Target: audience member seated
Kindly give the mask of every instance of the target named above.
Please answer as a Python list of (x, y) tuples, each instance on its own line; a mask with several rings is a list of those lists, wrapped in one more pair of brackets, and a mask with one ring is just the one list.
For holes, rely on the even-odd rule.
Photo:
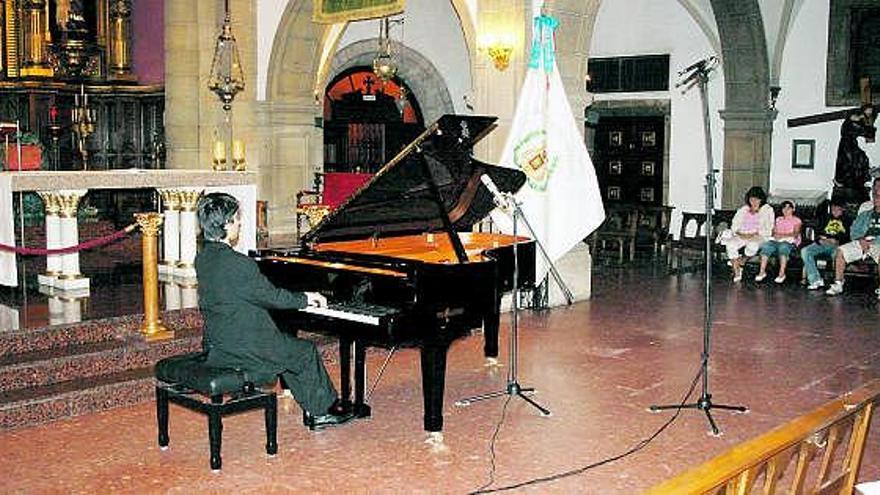
[(771, 238), (763, 243), (760, 248), (760, 269), (755, 278), (756, 283), (762, 281), (767, 277), (766, 270), (770, 256), (778, 255), (779, 261), (779, 270), (778, 275), (773, 281), (778, 284), (785, 282), (788, 259), (791, 254), (801, 242), (801, 235), (802, 223), (801, 219), (794, 215), (795, 207), (791, 201), (786, 200), (781, 203), (782, 215), (776, 218)]
[(818, 219), (817, 225), (818, 231), (815, 241), (802, 248), (800, 252), (805, 271), (808, 290), (816, 290), (824, 287), (824, 282), (818, 269), (816, 261), (816, 257), (829, 257), (834, 258), (837, 247), (849, 241), (850, 220), (845, 213), (845, 207), (841, 198), (833, 197), (830, 202), (822, 205), (817, 209)]
[(738, 209), (732, 220), (730, 230), (723, 232), (720, 238), (720, 242), (725, 245), (728, 257), (731, 261), (733, 269), (733, 282), (741, 281), (744, 260), (740, 253), (741, 249), (747, 258), (756, 255), (761, 245), (770, 238), (773, 232), (774, 220), (774, 212), (772, 207), (766, 203), (766, 194), (761, 187), (755, 186), (747, 191), (744, 200), (745, 205)]
[(825, 293), (834, 297), (843, 292), (844, 280), (844, 272), (846, 264), (865, 259), (870, 256), (876, 264), (880, 258), (880, 194), (873, 194), (873, 208), (858, 214), (851, 227), (851, 233), (852, 241), (842, 245), (836, 250), (835, 273), (835, 281)]

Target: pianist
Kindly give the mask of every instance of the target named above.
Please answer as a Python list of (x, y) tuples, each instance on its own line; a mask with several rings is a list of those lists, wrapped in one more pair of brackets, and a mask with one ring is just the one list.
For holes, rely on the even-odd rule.
[(204, 241), (195, 261), (198, 283), (199, 306), (204, 319), (203, 347), (209, 365), (278, 373), (304, 411), (304, 424), (311, 429), (340, 424), (352, 419), (353, 414), (342, 407), (315, 344), (281, 332), (271, 319), (268, 309), (297, 309), (309, 306), (326, 306), (326, 299), (318, 293), (291, 292), (275, 286), (263, 276), (254, 260), (233, 250), (238, 241), (240, 230), (239, 204), (235, 198), (225, 193), (212, 193), (204, 196), (198, 203), (198, 217)]

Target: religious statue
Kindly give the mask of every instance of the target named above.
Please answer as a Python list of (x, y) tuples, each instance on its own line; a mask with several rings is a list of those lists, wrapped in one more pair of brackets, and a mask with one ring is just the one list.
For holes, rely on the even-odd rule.
[(868, 158), (864, 151), (859, 147), (857, 138), (861, 136), (873, 141), (876, 129), (873, 125), (873, 106), (867, 103), (845, 118), (841, 126), (834, 179), (835, 189), (843, 189), (842, 193), (849, 197), (850, 202), (861, 202), (868, 199), (868, 193), (865, 184), (870, 179), (871, 169)]
[(82, 0), (56, 0), (56, 24), (58, 28), (63, 31), (77, 31), (86, 29), (86, 21), (84, 15), (84, 8)]

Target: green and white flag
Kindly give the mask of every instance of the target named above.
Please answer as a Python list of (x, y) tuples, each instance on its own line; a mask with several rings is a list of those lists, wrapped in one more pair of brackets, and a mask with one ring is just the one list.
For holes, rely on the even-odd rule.
[[(499, 165), (519, 169), (526, 173), (528, 181), (517, 194), (524, 216), (533, 229), (535, 235), (545, 248), (551, 260), (555, 262), (590, 234), (604, 221), (605, 213), (594, 168), (566, 96), (555, 60), (554, 31), (559, 22), (550, 16), (540, 15), (534, 18), (533, 40), (529, 66), (519, 98), (510, 133)], [(503, 232), (512, 233), (512, 222), (509, 215), (496, 211), (491, 215)], [(540, 254), (536, 257), (536, 281), (542, 281), (549, 268)], [(529, 235), (521, 224), (518, 229), (519, 235)]]

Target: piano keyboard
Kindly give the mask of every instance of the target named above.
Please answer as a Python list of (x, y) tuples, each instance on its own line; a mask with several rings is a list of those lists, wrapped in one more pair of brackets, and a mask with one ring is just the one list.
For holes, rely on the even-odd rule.
[(307, 307), (299, 310), (299, 311), (331, 318), (340, 319), (372, 325), (376, 326), (380, 325), (382, 318), (395, 315), (401, 312), (397, 308), (357, 302), (328, 303), (328, 307)]

